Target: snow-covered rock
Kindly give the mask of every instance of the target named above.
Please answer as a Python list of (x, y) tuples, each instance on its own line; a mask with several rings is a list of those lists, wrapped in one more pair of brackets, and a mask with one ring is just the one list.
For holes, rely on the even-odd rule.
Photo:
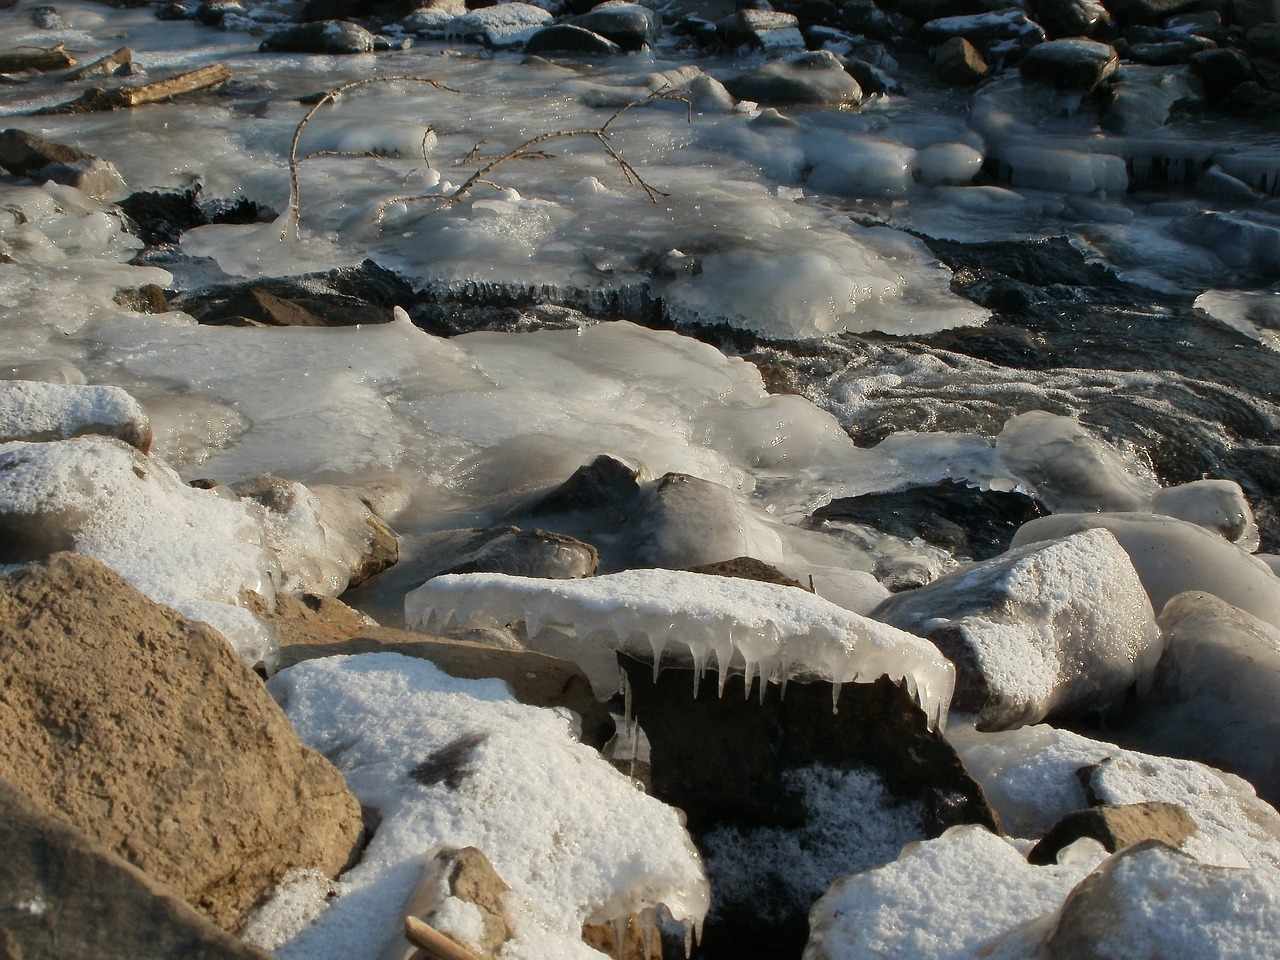
[(979, 729), (990, 730), (1037, 722), (1051, 715), (1103, 709), (1134, 686), (1148, 689), (1162, 648), (1151, 605), (1129, 558), (1113, 537), (1104, 531), (1090, 531), (1060, 540), (1037, 543), (943, 577), (919, 589), (890, 597), (872, 611), (871, 616), (930, 639), (956, 664), (958, 678), (952, 711), (973, 718)]
[(514, 892), (507, 905), (517, 930), (504, 955), (600, 958), (580, 941), (583, 923), (600, 923), (665, 906), (678, 921), (698, 926), (708, 908), (708, 889), (698, 857), (676, 811), (647, 796), (588, 747), (576, 742), (563, 714), (516, 703), (502, 682), (455, 680), (424, 661), (391, 653), (310, 661), (281, 671), (269, 685), (305, 741), (333, 758), (362, 803), (377, 810), (382, 820), (361, 863), (340, 880), (340, 895), (323, 915), (275, 950), (277, 957), (316, 960), (373, 955), (370, 945), (401, 937), (400, 910), (426, 863), (440, 848), (473, 846), (483, 851)]
[(1150, 502), (1150, 510), (1155, 514), (1173, 517), (1194, 523), (1217, 533), (1230, 542), (1251, 553), (1258, 549), (1260, 537), (1252, 509), (1238, 482), (1229, 480), (1205, 479), (1162, 489), (1153, 496)]
[(1212, 594), (1274, 626), (1280, 627), (1280, 581), (1265, 563), (1204, 527), (1174, 518), (1136, 512), (1107, 514), (1067, 513), (1036, 519), (1021, 527), (1013, 539), (1014, 548), (1049, 539), (1061, 538), (1087, 529), (1100, 528), (1109, 530), (1128, 554), (1155, 610), (1159, 612), (1174, 595), (1192, 590)]
[[(944, 723), (955, 675), (951, 666), (933, 646), (892, 626), (867, 619), (800, 589), (753, 581), (655, 569), (635, 570), (581, 580), (545, 580), (489, 574), (452, 575), (435, 578), (405, 597), (406, 625), (428, 630), (484, 618), (501, 624), (523, 620), (535, 648), (539, 632), (550, 625), (573, 633), (579, 656), (567, 649), (559, 653), (582, 664), (599, 696), (606, 697), (617, 689), (617, 670), (611, 667), (614, 649), (632, 652), (659, 667), (664, 657), (693, 668), (698, 679), (706, 669), (717, 669), (722, 684), (730, 673), (745, 673), (748, 690), (757, 674), (763, 683), (816, 678), (837, 684), (859, 680), (870, 682), (883, 675), (906, 685), (933, 722)], [(601, 649), (607, 652), (603, 672), (594, 672), (586, 656)]]
[(0, 380), (0, 443), (14, 440), (33, 441), (56, 440), (77, 436), (98, 435), (115, 437), (147, 453), (153, 438), (149, 419), (141, 404), (123, 389), (113, 386), (96, 386), (16, 380)]

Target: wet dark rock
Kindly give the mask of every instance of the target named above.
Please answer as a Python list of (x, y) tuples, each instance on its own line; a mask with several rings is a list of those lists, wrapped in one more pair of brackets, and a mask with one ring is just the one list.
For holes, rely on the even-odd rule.
[(1220, 211), (1202, 211), (1174, 223), (1171, 228), (1175, 235), (1189, 242), (1212, 250), (1228, 265), (1241, 268), (1260, 277), (1273, 276), (1275, 271), (1280, 270), (1280, 221), (1268, 222), (1250, 219), (1246, 216)]
[(1036, 21), (1045, 29), (1047, 35), (1052, 38), (1091, 37), (1107, 31), (1112, 25), (1111, 16), (1104, 5), (1096, 0), (1040, 0), (1031, 7)]
[(184, 0), (169, 0), (169, 2), (160, 3), (154, 8), (156, 19), (163, 21), (178, 21), (195, 19), (198, 8), (198, 5), (192, 2), (184, 2)]
[(610, 0), (597, 6), (590, 11), (572, 19), (570, 23), (604, 37), (627, 51), (639, 50), (651, 44), (657, 39), (660, 23), (658, 15), (648, 7), (622, 0)]
[(1082, 89), (1090, 92), (1115, 74), (1120, 63), (1115, 48), (1108, 44), (1082, 38), (1047, 41), (1032, 48), (1020, 61), (1019, 69), (1023, 79), (1043, 82), (1056, 87)]
[(1197, 52), (1190, 57), (1188, 62), (1203, 84), (1206, 96), (1218, 98), (1228, 96), (1232, 90), (1252, 77), (1252, 72), (1248, 58), (1236, 50), (1223, 48)]
[(1138, 63), (1157, 66), (1166, 66), (1186, 63), (1194, 54), (1214, 48), (1213, 41), (1197, 36), (1188, 35), (1151, 43), (1132, 43), (1127, 50), (1127, 58)]
[(269, 279), (211, 288), (172, 298), (172, 308), (185, 311), (201, 322), (225, 323), (236, 317), (246, 317), (253, 322), (276, 325), (291, 318), (297, 319), (316, 318), (325, 326), (390, 322), (393, 307), (414, 300), (412, 288), (399, 276), (379, 267), (370, 260), (355, 268), (343, 268), (323, 273), (290, 278)]
[(228, 16), (244, 16), (247, 12), (241, 0), (204, 0), (195, 8), (194, 19), (207, 26), (220, 27)]
[(814, 513), (815, 518), (858, 523), (907, 540), (917, 538), (949, 550), (957, 556), (981, 560), (996, 556), (1006, 551), (1018, 526), (1045, 514), (1043, 507), (1033, 499), (1022, 494), (976, 489), (954, 481), (944, 481), (935, 485), (834, 500)]
[(769, 104), (805, 103), (824, 104), (858, 104), (862, 99), (862, 90), (845, 69), (837, 57), (827, 51), (815, 51), (768, 63), (754, 72), (740, 75), (725, 80), (725, 85), (736, 98)]
[[(753, 690), (748, 696), (741, 676), (728, 677), (723, 697), (717, 696), (717, 675), (708, 672), (691, 698), (692, 671), (666, 668), (653, 683), (653, 664), (622, 655), (618, 657), (629, 677), (634, 713), (651, 744), (651, 783), (654, 796), (685, 811), (695, 843), (702, 844), (707, 833), (720, 826), (746, 830), (756, 827), (803, 828), (807, 819), (803, 795), (787, 785), (787, 774), (817, 765), (837, 771), (873, 769), (894, 798), (922, 803), (927, 813), (920, 832), (930, 837), (957, 823), (978, 822), (996, 829), (996, 819), (978, 786), (940, 733), (929, 729), (925, 716), (905, 690), (883, 677), (873, 683), (843, 684), (835, 713), (829, 683), (789, 683), (783, 700), (776, 685), (769, 685), (762, 704)], [(809, 903), (776, 905), (781, 918), (763, 922), (754, 904), (719, 903), (715, 921), (708, 923), (698, 955), (709, 958), (758, 956), (799, 957), (806, 939)], [(767, 855), (758, 861), (762, 873), (770, 868)]]
[(612, 456), (602, 455), (581, 467), (565, 482), (535, 502), (527, 511), (532, 516), (566, 513), (604, 513), (614, 522), (620, 522), (632, 508), (640, 493), (639, 473), (635, 468)]
[(1216, 43), (1222, 44), (1228, 41), (1228, 33), (1223, 24), (1221, 14), (1216, 10), (1205, 10), (1170, 17), (1163, 22), (1163, 29), (1172, 34), (1194, 35), (1212, 40)]
[(472, 536), (458, 547), (453, 561), (438, 574), (488, 573), (555, 579), (568, 579), (594, 576), (599, 564), (598, 552), (592, 545), (566, 535), (540, 529), (526, 530), (511, 526), (468, 531)]
[(198, 188), (186, 191), (169, 193), (145, 191), (132, 194), (121, 201), (119, 205), (132, 222), (135, 234), (151, 247), (177, 243), (186, 230), (213, 223), (244, 224), (263, 222), (275, 219), (277, 213), (243, 197), (236, 201), (200, 201)]
[(1280, 21), (1280, 11), (1276, 5), (1275, 0), (1228, 0), (1226, 7), (1229, 21), (1243, 29), (1247, 30), (1261, 23), (1274, 22)]
[(960, 85), (971, 85), (986, 77), (991, 71), (983, 56), (969, 41), (962, 37), (956, 36), (948, 39), (939, 46), (935, 55), (935, 70), (939, 79), (945, 82)]
[(930, 21), (920, 27), (920, 36), (926, 43), (939, 44), (954, 37), (963, 37), (988, 55), (999, 44), (1002, 50), (1014, 46), (1029, 48), (1047, 39), (1044, 30), (1021, 9), (1007, 9), (995, 12), (942, 18)]
[(733, 14), (716, 22), (716, 29), (726, 44), (733, 46), (749, 44), (772, 53), (805, 50), (804, 38), (799, 29), (799, 19), (792, 14), (768, 10), (740, 9)]
[(1255, 111), (1270, 114), (1280, 112), (1280, 92), (1270, 89), (1255, 81), (1249, 80), (1237, 86), (1231, 91), (1230, 98), (1233, 103), (1246, 111)]
[(1188, 11), (1195, 6), (1195, 0), (1107, 0), (1107, 6), (1119, 25), (1124, 26), (1131, 24), (1158, 24), (1170, 16)]
[(58, 143), (16, 128), (9, 128), (0, 133), (0, 167), (12, 174), (41, 182), (50, 181), (75, 187), (90, 196), (104, 198), (125, 186), (123, 179), (112, 164), (103, 159), (74, 146)]
[(263, 40), (260, 49), (265, 52), (309, 53), (332, 55), (343, 55), (369, 53), (374, 50), (375, 40), (373, 34), (358, 24), (341, 20), (328, 20), (294, 25), (272, 33)]
[(1196, 822), (1182, 805), (1158, 801), (1148, 801), (1139, 803), (1098, 806), (1069, 813), (1046, 833), (1027, 855), (1028, 862), (1038, 865), (1053, 865), (1059, 852), (1081, 838), (1091, 838), (1101, 843), (1108, 852), (1113, 853), (1142, 842), (1155, 840), (1176, 848), (1197, 832)]
[(906, 33), (912, 25), (908, 17), (899, 12), (887, 12), (870, 0), (848, 0), (840, 9), (835, 25), (854, 34), (881, 41), (890, 40)]
[(1252, 53), (1274, 59), (1280, 59), (1280, 22), (1268, 22), (1259, 24), (1249, 29), (1246, 35), (1246, 43), (1248, 48)]
[(1161, 67), (1124, 63), (1116, 73), (1116, 82), (1110, 92), (1110, 100), (1100, 121), (1103, 127), (1112, 132), (1127, 135), (1146, 133), (1158, 130), (1167, 124), (1178, 110), (1188, 108), (1200, 101), (1199, 87), (1187, 66), (1171, 66)]
[(569, 24), (556, 24), (539, 30), (530, 37), (524, 48), (527, 54), (559, 53), (576, 54), (592, 56), (612, 56), (622, 52), (622, 47), (607, 38), (582, 27)]
[(411, 14), (426, 4), (424, 0), (308, 0), (297, 15), (297, 20), (303, 22), (326, 21), (330, 20), (384, 23), (393, 22)]

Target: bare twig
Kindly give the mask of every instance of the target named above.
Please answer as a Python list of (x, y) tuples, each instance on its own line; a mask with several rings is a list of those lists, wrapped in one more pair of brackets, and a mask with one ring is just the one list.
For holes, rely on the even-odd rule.
[(475, 953), (435, 930), (417, 917), (407, 916), (405, 920), (405, 936), (412, 943), (422, 949), (430, 960), (481, 960)]
[[(302, 133), (311, 120), (323, 105), (336, 99), (349, 90), (374, 83), (405, 82), (423, 83), (440, 90), (457, 93), (455, 89), (432, 79), (416, 76), (381, 76), (354, 81), (327, 92), (311, 107), (295, 129), (289, 152), (289, 164), (291, 187), (290, 202), (285, 224), (281, 231), (281, 240), (287, 235), (291, 220), (295, 237), (300, 236), (300, 194), (299, 159), (297, 155), (297, 149)], [(425, 136), (423, 147), (425, 156)]]

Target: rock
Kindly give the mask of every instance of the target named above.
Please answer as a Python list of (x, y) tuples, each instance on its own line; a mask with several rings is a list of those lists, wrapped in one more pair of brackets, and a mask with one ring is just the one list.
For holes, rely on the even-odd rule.
[(1082, 89), (1090, 93), (1114, 75), (1119, 65), (1119, 59), (1115, 49), (1111, 45), (1081, 38), (1048, 41), (1033, 47), (1019, 63), (1019, 71), (1025, 80), (1040, 81), (1059, 88)]
[(1258, 24), (1250, 28), (1246, 35), (1246, 43), (1248, 48), (1252, 53), (1273, 59), (1280, 59), (1280, 22), (1267, 22)]
[(94, 839), (168, 886), (223, 929), (236, 929), (249, 911), (291, 867), (316, 868), (332, 877), (350, 863), (362, 831), (359, 807), (335, 768), (301, 742), (260, 681), (215, 632), (151, 602), (101, 563), (76, 554), (61, 554), (0, 579), (0, 669), (5, 695), (0, 702), (0, 772), (42, 808), (72, 821)]
[(481, 42), (496, 49), (523, 47), (538, 30), (550, 24), (553, 18), (550, 12), (533, 4), (518, 1), (476, 8), (450, 22), (446, 28), (449, 34)]
[(218, 928), (173, 892), (57, 816), (44, 811), (6, 781), (0, 779), (0, 887), (4, 897), (0, 926), (0, 950), (6, 958), (40, 958), (52, 960), (92, 957), (102, 960), (162, 960), (179, 957), (195, 960), (268, 960), (267, 956)]
[[(662, 937), (651, 925), (647, 927), (640, 917), (633, 914), (624, 921), (604, 924), (584, 924), (582, 938), (587, 945), (607, 956), (621, 960), (664, 960)], [(622, 935), (619, 943), (619, 931)]]
[(591, 56), (607, 55), (611, 56), (620, 53), (623, 49), (617, 44), (607, 38), (582, 27), (569, 24), (557, 24), (540, 29), (529, 38), (525, 45), (526, 54), (561, 53), (581, 54)]
[(1250, 79), (1233, 89), (1230, 96), (1232, 103), (1242, 109), (1268, 113), (1280, 112), (1280, 92), (1270, 89)]
[(75, 187), (89, 196), (100, 199), (109, 198), (123, 189), (124, 180), (114, 166), (108, 161), (75, 147), (57, 143), (19, 129), (9, 128), (0, 133), (0, 167), (12, 174), (41, 182), (50, 181)]
[(375, 38), (368, 30), (358, 24), (341, 20), (328, 20), (294, 25), (271, 33), (262, 42), (260, 50), (267, 52), (308, 53), (335, 55), (370, 53), (374, 50)]
[(1192, 69), (1202, 82), (1207, 97), (1218, 98), (1229, 96), (1232, 90), (1252, 77), (1252, 72), (1248, 58), (1236, 50), (1223, 48), (1202, 51), (1192, 54), (1188, 61)]
[[(407, 916), (418, 917), (433, 926), (436, 914), (443, 910), (456, 910), (458, 901), (476, 909), (480, 923), (479, 937), (467, 945), (485, 958), (496, 958), (503, 945), (514, 935), (514, 926), (507, 910), (506, 896), (512, 889), (499, 875), (483, 851), (473, 846), (459, 848), (447, 847), (439, 850), (427, 864), (416, 888), (410, 896), (403, 912)], [(395, 951), (394, 960), (413, 960), (423, 955), (415, 946), (406, 943)], [(384, 960), (393, 960), (391, 953), (383, 953)]]
[(186, 230), (212, 223), (228, 223), (245, 224), (275, 219), (276, 213), (244, 197), (234, 204), (222, 203), (199, 204), (197, 189), (178, 192), (166, 193), (151, 191), (142, 191), (131, 194), (119, 202), (119, 206), (132, 222), (131, 231), (149, 246), (177, 243)]
[(1045, 30), (1047, 35), (1052, 38), (1092, 37), (1108, 30), (1112, 25), (1111, 16), (1104, 5), (1096, 0), (1039, 0), (1031, 7), (1035, 19)]
[(483, 529), (460, 548), (456, 563), (431, 575), (486, 572), (555, 579), (567, 579), (595, 576), (600, 558), (594, 547), (572, 537), (540, 529), (522, 530), (516, 527)]
[(1055, 915), (1044, 925), (1047, 933), (1038, 956), (1048, 960), (1074, 960), (1078, 958), (1165, 957), (1180, 956), (1218, 960), (1272, 953), (1276, 946), (1276, 932), (1280, 927), (1280, 875), (1272, 871), (1233, 869), (1201, 863), (1154, 840), (1133, 846), (1111, 857), (1073, 889)]
[(1157, 131), (1168, 122), (1175, 109), (1182, 105), (1193, 104), (1198, 100), (1197, 87), (1188, 67), (1156, 67), (1133, 64), (1122, 64), (1116, 75), (1118, 81), (1111, 91), (1111, 99), (1101, 119), (1101, 125), (1110, 132), (1127, 135)]
[(141, 405), (122, 388), (111, 386), (89, 386), (4, 379), (0, 384), (0, 442), (57, 440), (88, 435), (115, 437), (145, 453), (150, 449), (153, 437), (150, 421)]
[(718, 678), (710, 671), (696, 686), (690, 670), (664, 669), (653, 682), (653, 664), (622, 655), (618, 658), (629, 677), (634, 715), (650, 741), (652, 793), (685, 811), (690, 832), (703, 851), (717, 899), (699, 950), (706, 956), (798, 956), (807, 934), (806, 918), (813, 895), (795, 897), (813, 879), (782, 874), (805, 872), (804, 853), (790, 854), (785, 864), (778, 853), (799, 843), (815, 859), (834, 844), (841, 851), (837, 864), (849, 855), (837, 828), (821, 819), (858, 801), (843, 794), (870, 776), (881, 801), (852, 818), (893, 816), (879, 811), (909, 805), (907, 835), (895, 837), (890, 859), (904, 840), (935, 835), (953, 823), (978, 822), (994, 827), (996, 822), (981, 793), (940, 733), (932, 729), (907, 691), (883, 677), (873, 683), (842, 684), (834, 713), (831, 684), (790, 682), (783, 699), (776, 684), (768, 684), (761, 699), (746, 693), (741, 675), (728, 677), (723, 696), (717, 696)]
[(1127, 59), (1144, 64), (1158, 66), (1167, 66), (1187, 63), (1194, 54), (1214, 48), (1213, 41), (1194, 36), (1182, 36), (1153, 43), (1138, 43), (1130, 44), (1126, 52)]
[(707, 564), (742, 556), (776, 556), (780, 551), (777, 535), (754, 522), (743, 499), (726, 486), (684, 474), (668, 473), (647, 490), (626, 521), (628, 567), (662, 567), (678, 569)]
[(990, 58), (997, 53), (1002, 57), (1016, 49), (1026, 49), (1044, 41), (1046, 37), (1043, 29), (1017, 7), (994, 12), (938, 18), (923, 24), (920, 29), (920, 37), (927, 43), (940, 45), (953, 37), (964, 37)]
[(742, 74), (724, 81), (727, 88), (738, 99), (770, 104), (806, 103), (819, 104), (858, 104), (862, 99), (862, 92), (856, 81), (847, 73), (837, 57), (826, 51), (813, 51), (782, 60), (771, 61), (752, 73)]
[(266, 475), (239, 482), (230, 488), (238, 497), (255, 502), (264, 508), (267, 543), (279, 559), (283, 578), (280, 588), (296, 594), (308, 593), (335, 596), (396, 564), (400, 555), (396, 536), (356, 490), (332, 485), (316, 485), (312, 487)]
[(656, 41), (659, 33), (660, 22), (657, 14), (651, 8), (626, 0), (607, 0), (586, 13), (572, 19), (570, 23), (604, 37), (616, 44), (623, 50), (632, 51), (643, 49)]
[(1194, 0), (1107, 0), (1106, 6), (1120, 26), (1126, 26), (1132, 24), (1156, 24), (1173, 15), (1192, 9), (1195, 5)]
[(1259, 544), (1259, 532), (1252, 510), (1239, 484), (1229, 480), (1203, 479), (1161, 489), (1152, 498), (1150, 505), (1152, 513), (1176, 518), (1191, 522), (1216, 533), (1224, 539), (1250, 552), (1256, 551)]
[(726, 44), (733, 46), (750, 45), (761, 49), (772, 55), (797, 52), (805, 50), (805, 40), (800, 31), (798, 18), (792, 14), (770, 10), (738, 9), (735, 13), (716, 22), (716, 30)]
[(1280, 5), (1274, 0), (1228, 0), (1227, 9), (1230, 21), (1246, 31), (1259, 24), (1280, 22)]
[(1038, 865), (1050, 865), (1056, 862), (1059, 852), (1081, 838), (1086, 837), (1096, 840), (1111, 854), (1145, 841), (1158, 841), (1176, 848), (1197, 831), (1195, 819), (1179, 804), (1151, 801), (1121, 805), (1104, 805), (1072, 812), (1057, 823), (1028, 853), (1028, 862)]
[(195, 9), (194, 19), (207, 26), (222, 27), (227, 17), (245, 17), (248, 13), (242, 0), (202, 0)]
[(609, 712), (601, 706), (584, 673), (573, 663), (533, 651), (502, 649), (461, 639), (446, 638), (375, 626), (334, 599), (280, 597), (274, 612), (268, 613), (281, 641), (281, 668), (313, 658), (375, 652), (393, 652), (431, 661), (450, 675), (466, 679), (500, 678), (507, 682), (517, 699), (532, 706), (569, 708), (581, 718), (581, 741), (599, 749), (614, 736), (615, 724)]
[(935, 54), (935, 70), (940, 80), (947, 83), (962, 85), (974, 84), (988, 75), (990, 69), (979, 51), (965, 38), (957, 36), (948, 39), (939, 46)]
[(414, 303), (416, 296), (411, 285), (399, 276), (366, 260), (358, 267), (288, 278), (276, 278), (212, 287), (173, 298), (172, 308), (188, 313), (201, 323), (228, 323), (239, 317), (270, 325), (284, 325), (301, 321), (307, 325), (348, 326), (391, 322), (394, 306)]
[(688, 568), (688, 572), (727, 577), (734, 577), (806, 589), (803, 585), (771, 565), (750, 557), (739, 557), (734, 559)]
[(1069, 537), (1046, 545), (1044, 551), (1022, 549), (945, 576), (917, 590), (889, 597), (871, 612), (872, 617), (929, 638), (956, 665), (957, 679), (951, 710), (972, 717), (980, 730), (999, 730), (1039, 721), (1047, 717), (1105, 710), (1123, 697), (1136, 683), (1143, 692), (1149, 687), (1162, 647), (1148, 598), (1127, 554), (1112, 536)]
[(908, 541), (918, 538), (949, 550), (955, 555), (980, 560), (995, 556), (1006, 551), (1017, 529), (1023, 524), (1045, 514), (1043, 507), (1032, 498), (1020, 493), (976, 489), (965, 484), (947, 480), (931, 486), (915, 487), (896, 492), (837, 499), (812, 514), (817, 519), (860, 523)]
[(538, 516), (566, 513), (601, 513), (606, 521), (620, 522), (631, 509), (640, 492), (640, 471), (619, 459), (608, 455), (600, 455), (589, 464), (579, 467), (569, 479), (546, 495), (539, 498), (528, 509), (529, 515)]

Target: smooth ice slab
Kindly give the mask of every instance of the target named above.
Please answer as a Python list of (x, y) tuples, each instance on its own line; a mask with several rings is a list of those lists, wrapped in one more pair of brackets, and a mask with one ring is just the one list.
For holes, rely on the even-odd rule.
[[(545, 580), (493, 574), (452, 575), (435, 578), (405, 596), (406, 624), (428, 630), (484, 616), (500, 623), (523, 621), (531, 639), (547, 626), (574, 633), (581, 653), (618, 649), (660, 663), (664, 652), (693, 667), (698, 678), (713, 663), (722, 679), (731, 671), (746, 674), (748, 690), (756, 673), (766, 682), (784, 682), (790, 679), (825, 680), (837, 684), (885, 676), (908, 685), (933, 723), (944, 724), (954, 682), (954, 668), (931, 644), (891, 626), (872, 621), (800, 589), (746, 580), (647, 568), (576, 581)], [(608, 696), (617, 677), (592, 675), (597, 696)]]

